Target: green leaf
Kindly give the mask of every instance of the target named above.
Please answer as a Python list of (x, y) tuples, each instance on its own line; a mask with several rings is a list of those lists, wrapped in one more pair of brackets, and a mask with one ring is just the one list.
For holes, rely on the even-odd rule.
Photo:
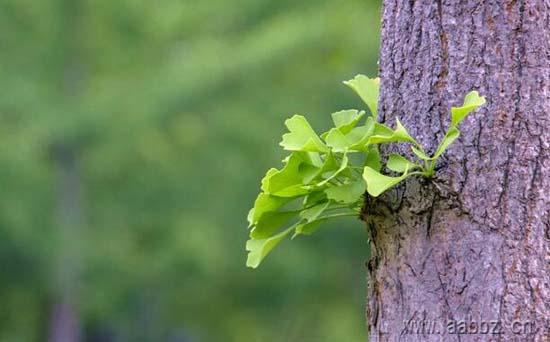
[(326, 219), (320, 219), (310, 222), (304, 222), (300, 224), (297, 225), (295, 229), (295, 233), (293, 234), (292, 239), (299, 235), (310, 235), (316, 231), (322, 223), (326, 222), (328, 220)]
[(425, 152), (413, 146), (411, 148), (414, 154), (421, 159), (428, 161), (435, 160), (441, 156), (447, 149), (460, 135), (460, 131), (456, 127), (452, 126), (447, 132), (445, 136), (439, 145), (436, 151), (432, 157), (427, 156)]
[(303, 207), (309, 207), (316, 203), (324, 202), (326, 199), (326, 195), (323, 189), (318, 191), (316, 191), (312, 192), (305, 197), (303, 201)]
[(445, 136), (438, 147), (434, 155), (431, 159), (434, 160), (440, 157), (446, 150), (459, 136), (460, 135), (460, 131), (455, 127), (451, 127), (447, 132)]
[(346, 154), (344, 154), (339, 168), (327, 178), (324, 180), (316, 184), (319, 186), (322, 186), (329, 182), (329, 181), (333, 179), (340, 174), (343, 170), (347, 168), (348, 164), (348, 158)]
[(316, 152), (302, 152), (304, 153), (299, 153), (302, 158), (303, 162), (312, 166), (316, 167), (320, 167), (323, 165), (323, 161), (320, 156), (320, 153)]
[(394, 133), (393, 129), (381, 123), (376, 122), (374, 125), (373, 135), (390, 136)]
[(303, 183), (307, 185), (312, 183), (312, 185), (303, 187), (306, 189), (313, 189), (317, 186), (320, 176), (327, 173), (338, 169), (340, 165), (336, 160), (333, 153), (331, 151), (325, 155), (325, 158), (320, 167), (313, 170), (310, 170), (301, 165), (299, 169), (303, 176)]
[(380, 124), (379, 123), (377, 132), (375, 128), (375, 135), (371, 136), (368, 140), (368, 144), (377, 144), (395, 142), (408, 142), (412, 143), (416, 145), (417, 143), (409, 134), (405, 128), (397, 118), (396, 120), (396, 129), (389, 134), (388, 135), (387, 127)]
[(298, 215), (299, 211), (285, 211), (283, 212), (274, 211), (270, 212), (263, 214), (255, 225), (250, 234), (251, 237), (257, 239), (267, 238), (271, 236), (281, 227), (286, 224), (289, 220)]
[(278, 245), (295, 227), (292, 227), (276, 235), (269, 238), (263, 239), (256, 239), (252, 238), (246, 242), (246, 249), (249, 253), (248, 254), (246, 265), (252, 268), (257, 268), (265, 257), (270, 253), (272, 249)]
[(384, 175), (373, 169), (368, 166), (364, 168), (363, 177), (367, 184), (367, 191), (371, 196), (376, 197), (378, 196), (388, 189), (394, 186), (409, 176), (408, 172), (405, 172), (402, 176), (396, 177), (392, 177)]
[(404, 157), (398, 154), (392, 153), (389, 157), (386, 165), (388, 169), (389, 169), (396, 172), (403, 173), (407, 171), (407, 170), (411, 170), (419, 167), (420, 166), (415, 163), (410, 161)]
[(338, 169), (340, 165), (336, 159), (334, 153), (330, 152), (331, 153), (326, 154), (325, 159), (323, 165), (320, 170), (320, 174), (323, 174), (327, 172), (333, 171)]
[(409, 134), (407, 130), (405, 128), (401, 123), (399, 119), (400, 118), (396, 118), (396, 128), (394, 132), (394, 136), (395, 134), (396, 136), (404, 141), (416, 142)]
[(366, 150), (366, 145), (369, 138), (372, 134), (374, 127), (374, 121), (370, 116), (364, 126), (362, 126), (353, 128), (348, 134), (344, 134), (340, 129), (334, 128), (329, 131), (325, 139), (327, 146), (331, 147), (334, 152), (361, 151)]
[(377, 171), (380, 171), (382, 166), (381, 164), (381, 160), (379, 151), (377, 146), (369, 146), (369, 148), (365, 158), (365, 161), (364, 166), (368, 166), (373, 169)]
[(319, 138), (306, 119), (306, 118), (300, 115), (295, 115), (291, 118), (286, 120), (285, 124), (289, 131), (289, 133), (284, 134), (280, 144), (284, 149), (292, 151), (319, 152), (326, 152), (327, 148), (320, 138)]
[(320, 169), (315, 167), (309, 153), (301, 152), (293, 152), (286, 160), (286, 165), (280, 170), (270, 169), (262, 181), (262, 189), (267, 193), (282, 197), (294, 197), (306, 194), (310, 191), (304, 187), (304, 181), (306, 181), (313, 177), (318, 171)]
[(423, 160), (430, 160), (432, 159), (428, 156), (426, 154), (424, 151), (414, 146), (411, 146), (411, 148), (414, 154), (419, 158)]
[(343, 134), (347, 134), (351, 129), (355, 127), (360, 120), (364, 116), (365, 112), (364, 111), (350, 110), (342, 110), (331, 114), (335, 127), (339, 129)]
[[(299, 167), (298, 171), (302, 179), (302, 184), (306, 185), (312, 182), (318, 175), (321, 169), (320, 167), (315, 167), (311, 165), (305, 164), (301, 164)], [(306, 186), (302, 188), (306, 189)]]
[(375, 120), (377, 120), (377, 107), (379, 95), (380, 78), (369, 78), (363, 75), (357, 75), (354, 79), (347, 81), (342, 82), (348, 86), (356, 92), (367, 105), (371, 112)]
[(261, 190), (265, 192), (268, 192), (269, 183), (272, 176), (280, 171), (275, 168), (270, 168), (266, 173), (266, 175), (262, 178), (261, 183)]
[(260, 193), (255, 201), (254, 206), (249, 212), (248, 219), (250, 226), (257, 224), (263, 215), (268, 212), (275, 211), (293, 199), (274, 196), (264, 193)]
[(456, 126), (470, 113), (475, 110), (480, 106), (486, 103), (485, 97), (479, 95), (477, 91), (471, 91), (466, 95), (462, 107), (451, 107), (451, 126)]
[(351, 143), (349, 150), (352, 151), (367, 151), (367, 144), (368, 140), (373, 134), (375, 123), (373, 117), (368, 117), (364, 126), (357, 127), (351, 130), (347, 136)]
[(346, 152), (351, 144), (343, 133), (337, 128), (332, 128), (328, 133), (325, 139), (327, 145), (331, 148), (333, 152)]
[(311, 222), (317, 219), (317, 217), (325, 211), (331, 202), (327, 201), (326, 202), (318, 204), (311, 208), (304, 210), (300, 212), (300, 217), (306, 220), (306, 222)]
[(334, 187), (330, 187), (325, 190), (328, 199), (338, 202), (343, 203), (356, 203), (361, 197), (365, 193), (366, 185), (363, 179), (356, 180), (357, 181), (339, 186)]

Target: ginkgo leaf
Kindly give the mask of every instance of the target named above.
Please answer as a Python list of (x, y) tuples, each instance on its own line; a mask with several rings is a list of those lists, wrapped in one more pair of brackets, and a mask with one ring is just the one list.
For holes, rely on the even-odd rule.
[(400, 118), (396, 118), (396, 129), (394, 130), (394, 134), (399, 137), (405, 140), (407, 140), (411, 142), (416, 142), (414, 141), (416, 140), (411, 137), (406, 129), (401, 123), (399, 119)]
[(316, 231), (322, 223), (326, 222), (327, 219), (320, 219), (310, 222), (303, 222), (297, 225), (295, 229), (295, 233), (293, 234), (292, 239), (299, 235), (310, 235)]
[(369, 148), (366, 155), (365, 160), (364, 166), (368, 166), (377, 171), (381, 171), (381, 160), (379, 151), (377, 146), (369, 146)]
[(317, 168), (313, 165), (309, 154), (305, 152), (300, 152), (298, 151), (291, 154), (286, 161), (286, 165), (280, 170), (270, 170), (266, 175), (262, 181), (262, 188), (266, 193), (282, 197), (293, 197), (303, 195), (310, 191), (304, 187), (304, 180), (308, 179), (318, 172), (319, 168)]
[(419, 158), (426, 161), (431, 159), (424, 151), (414, 146), (411, 146), (411, 148), (414, 154)]
[(398, 154), (392, 153), (389, 157), (386, 165), (388, 169), (389, 169), (396, 172), (403, 173), (407, 171), (407, 170), (411, 170), (419, 167), (420, 166), (415, 163), (410, 161), (404, 157)]
[(354, 203), (358, 201), (364, 193), (366, 188), (366, 185), (364, 179), (360, 179), (354, 182), (338, 186), (325, 189), (325, 191), (327, 198), (336, 202), (345, 203)]
[(314, 152), (306, 152), (301, 155), (304, 161), (304, 162), (316, 167), (320, 167), (323, 165), (323, 161), (320, 156), (320, 153)]
[(447, 132), (445, 136), (439, 145), (436, 151), (432, 157), (427, 156), (425, 152), (413, 146), (411, 148), (414, 154), (421, 159), (426, 161), (430, 161), (438, 159), (446, 150), (459, 136), (461, 132), (457, 128), (453, 126)]
[(360, 151), (362, 152), (367, 151), (367, 147), (368, 139), (373, 135), (375, 123), (373, 117), (368, 117), (364, 126), (357, 127), (351, 130), (347, 136), (351, 143), (349, 150), (352, 151)]
[(368, 166), (364, 168), (363, 177), (367, 184), (367, 191), (371, 196), (376, 197), (383, 193), (388, 189), (394, 186), (409, 176), (408, 172), (405, 172), (402, 176), (396, 177), (392, 177), (384, 175), (373, 169)]
[(312, 128), (306, 119), (306, 118), (300, 115), (295, 115), (291, 118), (286, 120), (285, 124), (289, 131), (282, 136), (282, 140), (280, 144), (285, 150), (295, 151), (316, 152), (326, 152), (328, 149)]
[(249, 211), (248, 219), (250, 226), (258, 223), (258, 222), (265, 213), (278, 210), (281, 207), (288, 203), (293, 198), (288, 198), (275, 196), (264, 193), (260, 193), (256, 199), (253, 208)]
[(322, 203), (321, 203), (310, 208), (302, 211), (301, 213), (300, 211), (300, 217), (304, 219), (308, 222), (312, 222), (313, 221), (319, 217), (319, 215), (323, 213), (324, 209), (325, 211), (331, 202), (327, 201)]
[(274, 236), (268, 238), (262, 239), (256, 239), (252, 238), (246, 242), (246, 250), (250, 253), (248, 253), (246, 265), (252, 268), (257, 268), (265, 257), (291, 232), (294, 227), (292, 227)]
[(331, 114), (335, 127), (340, 130), (343, 134), (347, 134), (352, 129), (356, 126), (365, 113), (364, 111), (352, 110), (342, 110)]
[(451, 107), (451, 126), (456, 126), (470, 113), (475, 110), (480, 106), (486, 103), (485, 97), (479, 95), (478, 91), (471, 91), (466, 95), (462, 106), (460, 107)]
[[(312, 234), (327, 220), (338, 217), (357, 216), (365, 191), (375, 198), (412, 175), (433, 176), (438, 159), (460, 135), (457, 125), (471, 112), (486, 102), (477, 92), (467, 93), (462, 106), (451, 108), (451, 126), (431, 158), (411, 135), (397, 118), (394, 129), (376, 121), (379, 89), (379, 80), (360, 75), (344, 83), (353, 89), (365, 102), (373, 115), (366, 116), (365, 125), (358, 125), (366, 113), (356, 110), (344, 110), (331, 114), (335, 127), (318, 136), (304, 117), (296, 115), (284, 122), (290, 132), (283, 135), (281, 145), (284, 149), (292, 151), (283, 161), (285, 165), (280, 169), (270, 168), (261, 181), (261, 192), (247, 216), (251, 229), (246, 248), (248, 252), (247, 266), (256, 268), (273, 248), (293, 231), (292, 237)], [(411, 143), (412, 152), (420, 159), (419, 164), (396, 153), (388, 155), (385, 169), (401, 175), (396, 177), (381, 174), (382, 164), (379, 145), (396, 142)], [(357, 177), (358, 169), (362, 170), (362, 177)]]
[(460, 131), (455, 127), (451, 127), (447, 132), (445, 136), (438, 147), (436, 151), (431, 159), (433, 160), (439, 158), (454, 141), (455, 140), (459, 137), (460, 133)]
[(251, 229), (250, 237), (257, 239), (267, 238), (271, 236), (276, 232), (284, 225), (288, 222), (293, 218), (298, 216), (299, 211), (271, 211), (263, 214), (256, 223), (252, 230)]
[[(396, 129), (391, 132), (391, 134), (381, 134), (375, 131), (375, 135), (371, 136), (368, 140), (368, 144), (375, 144), (395, 142), (409, 142), (417, 144), (415, 140), (409, 134), (405, 128), (401, 123), (397, 117), (396, 120)], [(385, 127), (381, 125), (377, 127)]]
[(324, 202), (327, 198), (325, 193), (324, 190), (317, 190), (319, 191), (314, 191), (310, 193), (304, 198), (303, 203), (303, 207), (309, 207), (316, 203)]
[(380, 78), (369, 78), (363, 75), (357, 75), (354, 79), (347, 81), (342, 82), (348, 86), (356, 92), (367, 105), (376, 121), (377, 117), (377, 109), (379, 93)]
[(313, 172), (302, 165), (300, 169), (304, 177), (302, 182), (307, 185), (308, 184), (312, 184), (311, 187), (306, 186), (305, 188), (308, 189), (310, 188), (313, 189), (318, 185), (316, 184), (320, 181), (319, 178), (324, 174), (337, 170), (341, 166), (334, 157), (334, 153), (330, 152), (325, 155), (325, 159), (326, 160), (322, 161), (321, 167), (315, 169), (315, 171)]
[(346, 135), (338, 128), (334, 128), (329, 131), (325, 139), (327, 146), (331, 147), (332, 151), (337, 152), (358, 151), (362, 151), (366, 150), (366, 146), (369, 138), (372, 134), (374, 127), (373, 119), (369, 117), (365, 125), (351, 129)]
[(326, 136), (325, 140), (327, 145), (331, 148), (333, 152), (346, 152), (351, 144), (346, 137), (340, 130), (336, 128), (332, 128)]
[[(308, 164), (301, 164), (299, 167), (299, 172), (302, 179), (302, 183), (305, 185), (310, 184), (319, 174), (321, 169), (320, 167), (316, 167)], [(306, 188), (308, 187), (303, 187)]]
[(322, 186), (329, 182), (329, 181), (333, 179), (340, 174), (343, 170), (347, 168), (349, 159), (348, 158), (346, 154), (344, 154), (339, 168), (329, 176), (329, 177), (322, 181), (317, 184), (318, 186)]
[(266, 175), (262, 178), (261, 183), (261, 190), (265, 192), (268, 192), (269, 182), (272, 176), (277, 173), (280, 172), (278, 169), (274, 168), (270, 168), (266, 173)]
[(381, 123), (376, 122), (374, 125), (373, 135), (387, 136), (391, 136), (394, 132), (391, 128)]
[(315, 231), (324, 219), (319, 219), (320, 215), (329, 207), (331, 201), (327, 201), (318, 204), (308, 209), (304, 210), (300, 213), (300, 216), (303, 220), (298, 223), (295, 228), (295, 232), (292, 237), (292, 239), (299, 235), (303, 234), (308, 235)]

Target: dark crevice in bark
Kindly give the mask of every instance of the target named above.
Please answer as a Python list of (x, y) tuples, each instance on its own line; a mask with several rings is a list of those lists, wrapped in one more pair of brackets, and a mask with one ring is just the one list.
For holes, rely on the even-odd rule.
[(431, 231), (434, 208), (436, 200), (435, 195), (429, 210), (428, 211), (426, 219), (426, 237), (429, 241), (430, 235), (430, 231)]
[[(521, 1), (519, 8), (519, 21), (518, 26), (515, 30), (515, 42), (517, 42), (516, 65), (517, 73), (515, 85), (514, 102), (514, 113), (512, 119), (512, 133), (518, 130), (518, 119), (521, 108), (521, 99), (522, 75), (523, 77), (522, 68), (522, 60), (524, 59), (525, 51), (525, 45), (523, 41), (523, 25), (525, 6), (524, 1)], [(497, 204), (498, 208), (506, 208), (503, 205), (503, 200), (507, 195), (507, 191), (509, 187), (509, 177), (512, 158), (515, 156), (516, 148), (516, 139), (515, 135), (512, 135), (512, 139), (508, 148), (508, 154), (507, 159), (504, 164), (504, 175), (503, 179), (502, 190), (499, 196)], [(501, 218), (504, 220), (506, 216), (501, 210)], [(506, 224), (503, 220), (500, 225)], [(511, 7), (507, 7), (508, 11), (510, 11)]]
[[(439, 120), (440, 124), (444, 122), (447, 115), (446, 111), (443, 109), (445, 104), (445, 90), (449, 66), (449, 56), (447, 35), (444, 29), (443, 22), (443, 9), (442, 0), (436, 0), (439, 20), (439, 36), (441, 48), (441, 70), (435, 85), (435, 88), (438, 93), (439, 113)], [(444, 129), (442, 125), (440, 125), (440, 129), (443, 131)]]

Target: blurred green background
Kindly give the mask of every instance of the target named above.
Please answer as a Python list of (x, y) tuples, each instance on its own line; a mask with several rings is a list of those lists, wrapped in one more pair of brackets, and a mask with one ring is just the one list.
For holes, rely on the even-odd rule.
[(318, 131), (328, 127), (331, 111), (362, 107), (358, 99), (340, 82), (360, 73), (376, 75), (380, 1), (354, 0), (347, 1), (187, 0), (146, 1), (135, 0), (0, 0), (0, 341), (62, 341), (79, 331), (78, 341), (162, 341), (179, 342), (240, 341), (365, 341), (364, 312), (368, 247), (365, 230), (359, 221), (342, 219), (314, 236), (284, 242), (257, 270), (245, 269), (246, 215), (259, 189), (259, 181), (269, 166), (279, 166), (283, 155), (278, 146), (285, 119), (295, 113), (305, 114)]

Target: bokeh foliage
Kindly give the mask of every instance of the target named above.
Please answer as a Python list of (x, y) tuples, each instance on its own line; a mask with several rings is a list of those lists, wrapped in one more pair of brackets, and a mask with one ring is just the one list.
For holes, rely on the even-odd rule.
[[(78, 253), (78, 310), (87, 341), (169, 341), (259, 341), (357, 341), (365, 338), (363, 319), (367, 241), (361, 222), (348, 219), (326, 228), (315, 237), (284, 246), (285, 251), (254, 271), (245, 268), (246, 214), (253, 201), (265, 169), (283, 157), (274, 147), (284, 129), (283, 120), (294, 113), (306, 114), (314, 126), (321, 129), (328, 127), (331, 112), (344, 108), (361, 108), (360, 102), (340, 82), (358, 73), (375, 75), (378, 45), (379, 1), (278, 1), (256, 0), (211, 1), (3, 0), (0, 4), (0, 260), (0, 341), (44, 341), (57, 285), (55, 276), (59, 252), (71, 244)], [(60, 178), (54, 155), (58, 145), (74, 153), (82, 189), (83, 226), (70, 242), (60, 238), (56, 210)]]

